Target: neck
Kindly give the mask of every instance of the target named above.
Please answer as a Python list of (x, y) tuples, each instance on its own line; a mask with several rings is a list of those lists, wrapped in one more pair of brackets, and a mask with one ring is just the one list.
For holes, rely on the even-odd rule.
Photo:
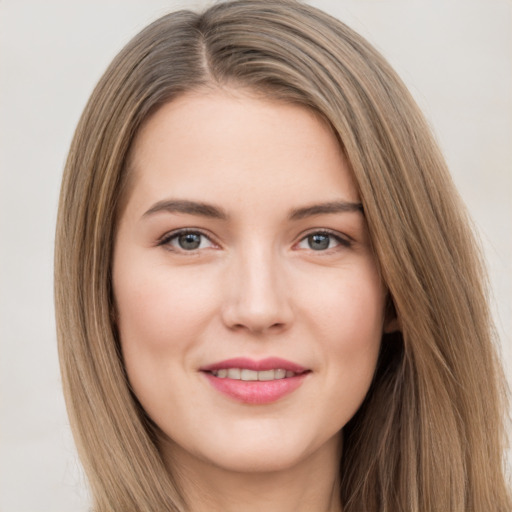
[(329, 441), (322, 447), (296, 464), (278, 470), (241, 472), (228, 470), (195, 458), (176, 445), (166, 442), (163, 451), (166, 462), (170, 467), (170, 456), (172, 452), (172, 467), (183, 495), (188, 505), (188, 512), (240, 512), (242, 504), (244, 512), (254, 512), (264, 510), (268, 512), (304, 512), (314, 510), (318, 512), (341, 512), (339, 485), (339, 465), (341, 446), (341, 438), (337, 436)]

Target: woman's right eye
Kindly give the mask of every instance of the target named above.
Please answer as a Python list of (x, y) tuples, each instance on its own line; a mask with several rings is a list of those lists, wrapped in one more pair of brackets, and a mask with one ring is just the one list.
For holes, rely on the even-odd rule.
[(170, 233), (162, 238), (158, 245), (165, 246), (174, 250), (189, 252), (207, 248), (214, 247), (213, 243), (207, 236), (200, 232), (196, 231), (180, 231), (178, 232)]

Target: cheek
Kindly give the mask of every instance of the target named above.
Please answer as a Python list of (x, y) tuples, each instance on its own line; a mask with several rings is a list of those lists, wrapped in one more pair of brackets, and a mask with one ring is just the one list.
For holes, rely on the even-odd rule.
[(114, 293), (118, 318), (117, 322), (124, 363), (131, 386), (146, 411), (153, 417), (157, 418), (161, 414), (162, 404), (169, 402), (169, 379), (176, 380), (182, 379), (191, 364), (192, 356), (200, 348), (202, 334), (205, 330), (213, 309), (212, 295), (210, 291), (211, 279), (195, 279), (190, 272), (184, 271), (171, 272), (168, 266), (159, 264), (137, 264), (137, 253), (119, 257), (115, 260), (113, 276)]
[(168, 343), (185, 342), (189, 339), (191, 330), (200, 329), (205, 320), (212, 305), (209, 280), (199, 276), (192, 276), (185, 271), (171, 272), (166, 266), (138, 267), (134, 272), (130, 264), (123, 265), (122, 259), (114, 268), (114, 292), (118, 317), (118, 325), (123, 345), (142, 345), (145, 349), (158, 351), (170, 348)]
[[(330, 275), (328, 279), (307, 282), (302, 288), (304, 314), (308, 316), (313, 326), (323, 333), (320, 337), (330, 341), (333, 345), (333, 349), (339, 351), (352, 348), (359, 351), (365, 347), (374, 345), (376, 340), (380, 340), (382, 333), (384, 317), (385, 291), (374, 262), (368, 257), (368, 261), (357, 265), (349, 265)], [(321, 286), (322, 281), (327, 284)]]
[(344, 273), (340, 272), (338, 279), (331, 281), (322, 294), (323, 298), (322, 302), (310, 300), (309, 310), (310, 328), (316, 330), (318, 341), (316, 345), (318, 357), (327, 369), (326, 375), (327, 383), (325, 388), (328, 392), (326, 399), (330, 405), (329, 409), (336, 412), (332, 417), (333, 424), (344, 425), (356, 412), (366, 395), (374, 375), (379, 352), (383, 329), (385, 294), (377, 272), (374, 266), (362, 267)]
[(176, 380), (183, 379), (193, 366), (194, 356), (200, 350), (201, 344), (214, 310), (214, 296), (211, 292), (213, 276), (198, 275), (186, 268), (173, 271), (165, 264), (144, 261), (139, 265), (136, 251), (132, 254), (115, 260), (113, 279), (121, 347), (125, 366), (130, 383), (144, 409), (157, 418), (163, 403), (169, 402), (169, 379)]
[(338, 315), (333, 323), (333, 331), (330, 339), (335, 340), (336, 344), (338, 357), (358, 363), (353, 366), (373, 375), (382, 337), (384, 314), (384, 293), (378, 277), (370, 274), (366, 279), (353, 279), (346, 284), (346, 293), (337, 302)]

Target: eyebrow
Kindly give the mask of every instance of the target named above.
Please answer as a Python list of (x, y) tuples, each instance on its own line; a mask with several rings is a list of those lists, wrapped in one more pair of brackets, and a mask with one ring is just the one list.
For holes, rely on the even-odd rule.
[(342, 201), (331, 201), (333, 202), (328, 202), (295, 209), (290, 212), (290, 220), (298, 220), (313, 216), (319, 215), (352, 212), (359, 212), (364, 213), (363, 207), (361, 203)]
[(226, 212), (220, 208), (210, 204), (206, 203), (187, 200), (163, 200), (156, 203), (148, 210), (144, 213), (143, 218), (159, 212), (180, 213), (224, 220), (227, 220), (228, 216)]
[[(148, 210), (142, 215), (145, 217), (161, 212), (176, 213), (181, 213), (223, 220), (227, 220), (229, 216), (224, 210), (216, 206), (207, 203), (188, 200), (177, 200), (169, 199), (157, 202)], [(290, 212), (289, 219), (294, 221), (318, 215), (332, 214), (350, 212), (359, 212), (363, 213), (363, 207), (361, 203), (342, 201), (332, 201), (294, 209)]]

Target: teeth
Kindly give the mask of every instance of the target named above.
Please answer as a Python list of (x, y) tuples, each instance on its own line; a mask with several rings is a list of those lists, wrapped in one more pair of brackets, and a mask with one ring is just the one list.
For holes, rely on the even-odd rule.
[(265, 371), (262, 371), (258, 372), (258, 380), (261, 381), (267, 381), (274, 380), (275, 378), (275, 371), (273, 370), (269, 370)]
[(227, 370), (227, 374), (228, 378), (232, 379), (236, 379), (239, 380), (240, 378), (241, 370), (237, 368), (231, 368)]
[(275, 379), (281, 379), (286, 377), (286, 370), (282, 369), (278, 369), (274, 370), (275, 375)]
[(254, 381), (258, 380), (258, 372), (256, 371), (246, 369), (242, 369), (241, 372), (240, 378), (244, 381)]
[(292, 371), (281, 369), (275, 369), (259, 371), (249, 370), (251, 369), (232, 368), (227, 369), (221, 369), (210, 372), (218, 378), (227, 378), (235, 380), (250, 381), (266, 381), (277, 380), (285, 378), (289, 378), (297, 375)]

